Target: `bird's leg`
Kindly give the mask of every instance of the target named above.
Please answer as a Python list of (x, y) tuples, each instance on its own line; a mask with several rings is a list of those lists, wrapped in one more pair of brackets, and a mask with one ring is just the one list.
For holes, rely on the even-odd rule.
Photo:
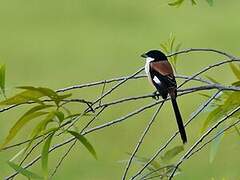
[(152, 98), (155, 100), (159, 100), (159, 95), (161, 95), (157, 92), (159, 91), (154, 91), (153, 94)]

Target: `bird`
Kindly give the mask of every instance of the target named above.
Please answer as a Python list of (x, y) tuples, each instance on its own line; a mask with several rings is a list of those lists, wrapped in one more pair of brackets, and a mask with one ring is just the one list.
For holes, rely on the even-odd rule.
[(151, 84), (154, 86), (164, 100), (167, 99), (168, 95), (169, 95), (171, 99), (172, 105), (180, 134), (183, 144), (187, 143), (187, 137), (182, 118), (177, 102), (176, 97), (177, 99), (177, 85), (174, 74), (173, 69), (167, 58), (165, 54), (159, 50), (151, 50), (141, 55), (141, 57), (145, 58), (146, 61), (145, 66), (145, 71)]

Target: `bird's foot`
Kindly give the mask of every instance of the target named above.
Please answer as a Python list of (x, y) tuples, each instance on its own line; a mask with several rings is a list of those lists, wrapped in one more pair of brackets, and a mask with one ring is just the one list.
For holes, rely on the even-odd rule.
[(155, 100), (159, 100), (159, 95), (158, 91), (154, 91), (156, 92), (153, 92), (153, 94), (152, 98)]

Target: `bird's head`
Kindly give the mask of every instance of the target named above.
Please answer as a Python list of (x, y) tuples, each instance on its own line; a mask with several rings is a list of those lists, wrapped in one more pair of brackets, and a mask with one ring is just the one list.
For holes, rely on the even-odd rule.
[(141, 57), (145, 58), (147, 62), (148, 61), (150, 62), (155, 61), (166, 61), (167, 59), (166, 55), (160, 51), (158, 50), (152, 50), (148, 51), (148, 52), (141, 55)]

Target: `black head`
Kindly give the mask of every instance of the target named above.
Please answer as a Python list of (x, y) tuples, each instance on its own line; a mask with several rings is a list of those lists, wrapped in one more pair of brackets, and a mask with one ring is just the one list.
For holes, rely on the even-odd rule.
[(141, 55), (141, 57), (146, 58), (151, 58), (155, 60), (153, 61), (162, 61), (167, 60), (167, 58), (165, 54), (158, 50), (152, 50), (148, 51), (148, 52)]

